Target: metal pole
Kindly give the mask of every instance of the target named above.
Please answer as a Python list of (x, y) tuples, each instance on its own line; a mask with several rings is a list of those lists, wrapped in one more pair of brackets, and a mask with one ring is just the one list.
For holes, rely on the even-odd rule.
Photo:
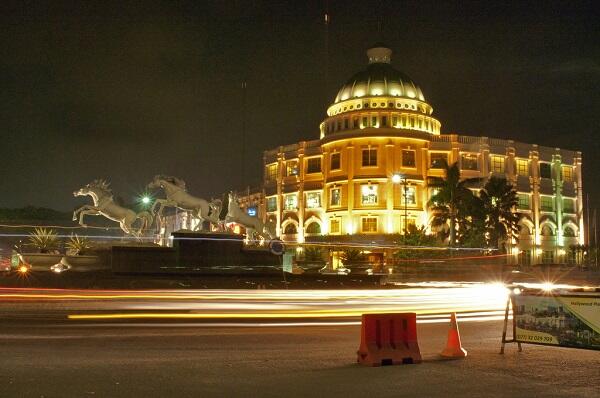
[(598, 220), (596, 217), (596, 209), (594, 209), (594, 255), (594, 266), (598, 268)]

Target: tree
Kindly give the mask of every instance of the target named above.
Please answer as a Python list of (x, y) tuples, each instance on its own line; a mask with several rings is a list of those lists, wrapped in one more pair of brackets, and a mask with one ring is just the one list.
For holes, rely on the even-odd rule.
[(512, 185), (509, 184), (505, 178), (491, 177), (480, 192), (480, 196), (486, 216), (485, 221), (486, 232), (488, 243), (500, 249), (502, 241), (509, 241), (519, 233), (518, 227), (519, 215), (514, 211), (518, 203), (517, 193)]
[[(470, 203), (474, 195), (468, 188), (468, 184), (479, 183), (482, 178), (467, 178), (461, 180), (460, 171), (457, 161), (450, 166), (446, 161), (442, 161), (442, 168), (445, 174), (445, 178), (439, 177), (429, 177), (427, 181), (428, 186), (436, 190), (428, 202), (428, 206), (434, 211), (433, 226), (440, 226), (446, 224), (449, 220), (449, 245), (452, 246), (456, 243), (456, 228), (460, 209)], [(468, 215), (463, 213), (463, 221), (467, 219)]]
[[(431, 250), (432, 248), (439, 247), (441, 243), (436, 236), (426, 233), (426, 229), (424, 226), (418, 227), (412, 225), (408, 225), (407, 232), (399, 237), (398, 241), (399, 245), (404, 247), (399, 248), (393, 252), (394, 259), (399, 260), (423, 258), (431, 258), (438, 257), (445, 254), (445, 251), (435, 250)], [(413, 246), (419, 248), (412, 249), (405, 246)]]

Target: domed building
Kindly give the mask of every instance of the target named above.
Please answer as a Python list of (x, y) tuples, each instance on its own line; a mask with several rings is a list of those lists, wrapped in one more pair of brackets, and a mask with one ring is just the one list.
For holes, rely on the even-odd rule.
[(494, 138), (441, 134), (441, 123), (433, 115), (433, 109), (418, 84), (391, 65), (392, 51), (381, 44), (367, 50), (368, 66), (345, 82), (338, 91), (320, 127), (320, 138), (264, 151), (264, 177), (262, 198), (249, 200), (246, 206), (257, 204), (260, 216), (276, 224), (276, 232), (283, 240), (302, 243), (320, 235), (340, 235), (381, 236), (404, 233), (409, 225), (424, 226), (430, 231), (431, 214), (427, 205), (432, 192), (427, 186), (428, 176), (443, 176), (442, 159), (451, 164), (458, 161), (462, 178), (500, 176), (516, 187), (519, 197), (520, 233), (517, 245), (512, 251), (521, 263), (567, 262), (570, 245), (583, 243), (581, 153), (572, 151)]

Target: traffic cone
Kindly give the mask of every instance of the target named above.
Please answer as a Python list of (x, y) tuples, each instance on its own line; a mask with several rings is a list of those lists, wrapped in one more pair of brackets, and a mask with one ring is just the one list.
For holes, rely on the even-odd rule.
[(467, 352), (461, 345), (460, 337), (456, 317), (456, 313), (451, 313), (451, 326), (448, 335), (447, 344), (445, 349), (441, 352), (441, 356), (448, 358), (463, 358), (467, 356)]

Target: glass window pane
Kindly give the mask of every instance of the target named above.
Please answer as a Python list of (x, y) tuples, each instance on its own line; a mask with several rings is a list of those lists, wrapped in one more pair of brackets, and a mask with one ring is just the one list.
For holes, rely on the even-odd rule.
[(441, 169), (443, 166), (445, 160), (446, 164), (448, 160), (448, 155), (445, 153), (431, 153), (430, 156), (430, 168), (433, 169)]
[(372, 184), (368, 185), (362, 185), (361, 188), (361, 203), (364, 205), (369, 205), (376, 204), (378, 203), (378, 199), (377, 190), (378, 186), (375, 184)]
[(402, 166), (405, 167), (412, 168), (416, 167), (415, 151), (413, 150), (402, 150)]
[(540, 177), (543, 178), (552, 178), (551, 173), (551, 164), (549, 163), (540, 163), (539, 165), (540, 173)]
[(309, 208), (320, 208), (321, 206), (321, 193), (319, 192), (311, 192), (307, 193), (306, 207)]
[(321, 172), (321, 158), (317, 157), (315, 158), (309, 158), (307, 161), (307, 172), (308, 174)]
[(335, 153), (331, 154), (331, 170), (336, 170), (340, 169), (341, 165), (340, 160), (340, 153)]
[(285, 195), (285, 204), (284, 206), (285, 210), (296, 210), (297, 206), (297, 195), (295, 194)]
[(478, 156), (475, 154), (463, 154), (461, 157), (461, 169), (464, 170), (473, 170), (475, 171), (479, 169), (478, 166)]
[(340, 206), (341, 204), (341, 189), (339, 188), (332, 188), (330, 191), (330, 205), (333, 206)]

